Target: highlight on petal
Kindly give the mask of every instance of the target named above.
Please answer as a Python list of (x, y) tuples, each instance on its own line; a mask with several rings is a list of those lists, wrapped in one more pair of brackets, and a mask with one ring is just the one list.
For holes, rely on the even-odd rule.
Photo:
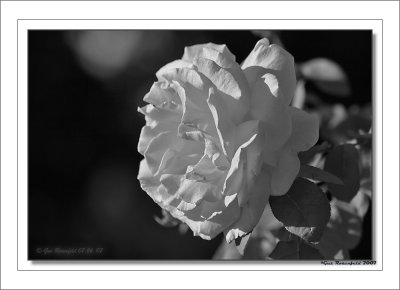
[(201, 141), (207, 136), (216, 138), (218, 136), (211, 112), (207, 103), (209, 89), (212, 84), (211, 82), (196, 71), (192, 69), (183, 68), (169, 71), (162, 76), (171, 83), (171, 85), (176, 91), (181, 100), (183, 111), (181, 120), (178, 129), (178, 136), (188, 140)]
[(300, 162), (296, 152), (293, 152), (287, 145), (284, 149), (278, 162), (277, 166), (272, 169), (271, 176), (271, 195), (276, 196), (280, 196), (285, 194), (290, 188), (298, 173), (300, 169)]
[(240, 123), (247, 112), (250, 104), (247, 82), (238, 76), (239, 73), (235, 73), (234, 70), (229, 71), (225, 68), (221, 67), (211, 60), (203, 58), (196, 58), (195, 63), (198, 70), (201, 73), (211, 81), (215, 87), (214, 90), (220, 92), (218, 97), (223, 98), (223, 101), (226, 106), (226, 114), (228, 114), (235, 124)]
[(292, 121), (292, 133), (290, 138), (289, 143), (292, 149), (297, 152), (304, 151), (308, 150), (317, 143), (319, 136), (319, 120), (317, 116), (309, 114), (302, 110), (293, 107), (289, 107), (289, 113), (291, 117)]
[(174, 137), (174, 135), (170, 132), (162, 132), (150, 141), (145, 152), (144, 151), (144, 155), (147, 161), (147, 163), (152, 173), (156, 173), (158, 170), (161, 163), (162, 158), (166, 150), (172, 145), (172, 141)]
[(166, 102), (167, 103), (172, 103), (178, 105), (181, 103), (179, 97), (173, 88), (171, 88), (169, 84), (167, 82), (163, 82), (157, 81), (159, 82), (154, 82), (149, 92), (145, 95), (143, 99), (144, 101), (152, 104), (157, 107), (165, 107)]
[(219, 66), (223, 68), (228, 69), (232, 68), (241, 70), (240, 66), (236, 63), (235, 58), (232, 54), (232, 56), (228, 54), (222, 52), (210, 47), (203, 47), (203, 48), (196, 57), (193, 58), (192, 62), (196, 64), (196, 59), (199, 58), (208, 59), (214, 62)]
[(206, 201), (204, 201), (197, 207), (194, 210), (186, 212), (180, 219), (189, 225), (193, 232), (195, 236), (199, 236), (205, 239), (212, 239), (226, 229), (239, 218), (240, 210), (236, 196), (233, 196), (232, 201), (227, 205), (225, 205), (223, 200), (211, 203)]
[(160, 68), (156, 73), (156, 75), (159, 81), (164, 79), (164, 74), (168, 73), (170, 71), (175, 69), (186, 68), (192, 68), (193, 66), (193, 64), (189, 62), (182, 60), (175, 60)]
[[(269, 86), (273, 84), (275, 89), (271, 90), (274, 96), (281, 98), (286, 106), (288, 106), (293, 98), (296, 86), (296, 79), (293, 56), (281, 47), (275, 44), (269, 45), (269, 41), (264, 38), (257, 42), (254, 49), (245, 60), (242, 65), (245, 74), (249, 81), (250, 85), (259, 78), (267, 73), (273, 76), (277, 81), (268, 81)], [(260, 67), (255, 69), (254, 67)]]
[(208, 43), (206, 44), (200, 44), (187, 47), (185, 47), (183, 57), (182, 55), (182, 60), (188, 62), (192, 62), (195, 58), (199, 56), (203, 53), (203, 49), (211, 49), (217, 51), (222, 54), (225, 58), (232, 59), (230, 60), (235, 61), (235, 57), (229, 50), (226, 45), (219, 45), (212, 43)]
[(139, 166), (139, 170), (138, 175), (137, 177), (140, 183), (141, 188), (147, 192), (149, 196), (153, 198), (154, 199), (158, 193), (157, 189), (160, 183), (158, 179), (156, 178), (155, 178), (148, 165), (146, 159), (144, 159), (140, 162)]
[(229, 157), (233, 156), (234, 152), (234, 140), (236, 131), (236, 127), (230, 115), (226, 114), (226, 103), (221, 95), (212, 88), (210, 88), (209, 95), (207, 102), (212, 115), (215, 126), (217, 130), (218, 135), (221, 146), (225, 155)]
[[(239, 134), (236, 139), (240, 142), (243, 142), (238, 148), (233, 156), (224, 186), (224, 195), (234, 194), (238, 194), (239, 205), (241, 206), (246, 203), (251, 193), (250, 191), (254, 184), (256, 177), (259, 173), (263, 162), (262, 157), (262, 151), (264, 146), (263, 142), (264, 138), (262, 133), (259, 129), (259, 121), (249, 121), (242, 125), (242, 131), (239, 127)], [(249, 130), (245, 134), (243, 131), (245, 128)]]
[(146, 125), (142, 128), (139, 139), (138, 146), (138, 152), (143, 155), (151, 141), (154, 138), (159, 134), (163, 132), (171, 132), (176, 131), (177, 126), (180, 122), (181, 108), (176, 107), (173, 111), (165, 109), (160, 109), (150, 104), (142, 108), (139, 108), (138, 111), (145, 115)]

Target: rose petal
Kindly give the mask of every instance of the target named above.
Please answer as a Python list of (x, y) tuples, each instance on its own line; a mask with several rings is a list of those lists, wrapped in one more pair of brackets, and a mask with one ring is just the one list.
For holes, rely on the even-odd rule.
[(176, 104), (180, 104), (180, 99), (179, 97), (173, 88), (171, 88), (167, 82), (154, 82), (149, 92), (145, 95), (143, 99), (144, 101), (152, 104), (157, 107), (165, 106), (165, 103), (169, 103), (171, 102)]
[(277, 150), (284, 145), (291, 135), (292, 127), (292, 122), (287, 107), (285, 107), (279, 99), (272, 95), (272, 94), (263, 77), (254, 84), (251, 99), (251, 107), (250, 112), (253, 119), (263, 120), (265, 124), (265, 131), (266, 145), (265, 150), (272, 152)]
[(235, 57), (229, 50), (226, 45), (217, 45), (213, 43), (209, 43), (205, 44), (200, 44), (187, 47), (185, 47), (184, 54), (182, 58), (182, 60), (188, 62), (192, 62), (195, 58), (199, 56), (203, 53), (203, 49), (206, 48), (218, 51), (220, 53), (225, 57), (223, 58), (229, 59), (234, 62), (235, 62)]
[[(169, 193), (171, 194), (175, 191), (171, 199), (180, 199), (191, 204), (197, 204), (203, 200), (210, 201), (215, 201), (222, 198), (222, 193), (221, 191), (223, 182), (226, 174), (222, 171), (218, 170), (206, 154), (204, 155), (196, 165), (188, 167), (188, 172), (184, 175), (180, 175), (166, 174), (162, 175), (161, 180), (162, 184), (166, 187)], [(167, 201), (168, 204), (171, 201)]]
[(259, 122), (253, 120), (239, 126), (238, 130), (237, 141), (241, 143), (232, 159), (231, 164), (224, 186), (224, 194), (227, 195), (238, 194), (238, 201), (240, 206), (247, 202), (252, 187), (255, 181), (255, 177), (260, 171), (262, 163), (262, 158), (263, 140), (262, 131), (259, 130)]
[(239, 83), (237, 78), (230, 72), (228, 70), (221, 67), (211, 60), (200, 58), (196, 58), (195, 63), (199, 72), (206, 76), (215, 86), (215, 90), (220, 92), (218, 96), (223, 102), (226, 107), (225, 112), (235, 124), (239, 124), (243, 119), (248, 110), (250, 101), (249, 100), (248, 91), (246, 82)]
[(285, 147), (278, 162), (277, 166), (273, 168), (271, 175), (271, 195), (276, 196), (280, 196), (285, 194), (290, 188), (299, 171), (300, 167), (300, 162), (298, 158), (297, 153), (293, 152), (289, 147)]
[(193, 66), (193, 64), (189, 62), (182, 60), (175, 60), (160, 68), (156, 73), (156, 77), (157, 75), (158, 80), (164, 80), (164, 74), (168, 73), (171, 70), (182, 68), (192, 68)]
[[(286, 106), (288, 106), (293, 98), (296, 86), (296, 80), (293, 56), (279, 46), (274, 44), (270, 45), (268, 40), (264, 38), (257, 42), (254, 49), (245, 60), (242, 65), (245, 74), (248, 79), (250, 85), (260, 77), (266, 73), (273, 75), (276, 79), (274, 86), (280, 89), (271, 90), (275, 97), (281, 98)], [(255, 69), (251, 67), (261, 67), (265, 69), (265, 71), (261, 69)]]
[(212, 239), (227, 228), (239, 218), (240, 210), (237, 199), (236, 198), (225, 207), (223, 200), (216, 202), (211, 204), (206, 202), (204, 204), (202, 203), (192, 211), (186, 212), (185, 215), (180, 218), (183, 222), (187, 223), (192, 230), (195, 236), (197, 235), (205, 239)]
[(219, 97), (212, 87), (209, 93), (209, 97), (207, 101), (209, 107), (212, 114), (214, 123), (217, 130), (218, 135), (221, 146), (225, 155), (231, 157), (234, 152), (234, 141), (235, 131), (236, 127), (233, 121), (226, 112), (226, 108), (225, 103), (223, 99), (219, 93)]
[(187, 168), (186, 177), (187, 179), (196, 180), (201, 182), (214, 184), (218, 185), (220, 179), (226, 176), (226, 172), (220, 169), (215, 165), (210, 157), (205, 154), (199, 161), (198, 163), (194, 165)]
[(171, 109), (160, 108), (156, 107), (151, 104), (145, 106), (137, 109), (139, 112), (145, 115), (146, 125), (153, 127), (153, 128), (158, 125), (165, 125), (171, 128), (176, 128), (176, 123), (179, 123), (181, 114), (181, 106)]
[(282, 149), (284, 148), (281, 148), (275, 151), (264, 150), (263, 155), (263, 160), (266, 165), (269, 165), (275, 167), (277, 164), (282, 153)]
[(263, 171), (257, 176), (254, 186), (252, 188), (250, 197), (246, 204), (243, 205), (241, 211), (239, 219), (225, 231), (226, 241), (229, 243), (235, 239), (244, 235), (252, 231), (253, 229), (258, 223), (262, 215), (268, 200), (269, 194), (269, 178), (267, 172)]
[[(195, 63), (197, 58), (201, 58), (208, 59), (214, 62), (219, 66), (226, 69), (233, 68), (241, 70), (240, 66), (237, 64), (233, 55), (232, 54), (233, 58), (229, 55), (222, 53), (219, 51), (210, 47), (203, 47), (203, 48), (196, 57), (194, 57), (192, 61)], [(244, 75), (242, 71), (243, 76), (244, 78)]]
[(205, 145), (204, 154), (208, 156), (212, 161), (213, 164), (219, 169), (223, 171), (225, 171), (230, 168), (230, 163), (226, 156), (223, 153), (219, 145), (209, 139), (205, 139)]
[(209, 136), (218, 136), (211, 112), (207, 104), (208, 93), (211, 85), (210, 81), (203, 77), (196, 71), (192, 69), (183, 68), (169, 71), (163, 75), (166, 79), (172, 83), (172, 87), (176, 90), (182, 102), (183, 110), (181, 122), (178, 128), (178, 135), (183, 138), (198, 141), (204, 139), (206, 135)]
[(142, 127), (138, 143), (137, 149), (140, 154), (144, 155), (144, 153), (146, 150), (148, 146), (148, 145), (153, 138), (159, 134), (158, 130), (151, 130), (153, 129), (149, 126), (146, 126)]
[(147, 163), (152, 173), (154, 174), (158, 171), (161, 161), (162, 158), (166, 150), (170, 147), (171, 147), (173, 138), (175, 138), (174, 134), (170, 132), (162, 132), (150, 141), (148, 146), (145, 152), (144, 151), (144, 155), (147, 161)]
[(289, 144), (294, 151), (298, 152), (307, 150), (314, 146), (318, 140), (319, 136), (319, 121), (317, 116), (309, 114), (302, 110), (293, 107), (289, 107), (289, 114), (291, 115), (292, 123), (292, 134), (289, 140)]
[(145, 115), (146, 122), (146, 126), (142, 128), (138, 144), (138, 152), (144, 155), (145, 150), (146, 151), (151, 140), (161, 133), (163, 132), (172, 131), (170, 132), (176, 131), (178, 125), (180, 121), (181, 110), (182, 109), (178, 108), (174, 111), (163, 109), (158, 108), (150, 104), (138, 109), (138, 111)]
[(157, 189), (160, 183), (155, 177), (154, 179), (154, 175), (151, 171), (147, 163), (146, 159), (144, 159), (140, 162), (139, 166), (139, 170), (137, 178), (140, 182), (141, 188), (147, 192), (149, 196), (153, 198), (154, 199), (157, 195)]

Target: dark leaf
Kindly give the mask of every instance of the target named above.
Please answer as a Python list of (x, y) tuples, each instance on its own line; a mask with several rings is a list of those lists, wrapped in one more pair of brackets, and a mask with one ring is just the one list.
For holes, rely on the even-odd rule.
[(341, 259), (345, 258), (343, 254), (357, 246), (361, 238), (362, 222), (355, 205), (344, 202), (334, 199), (331, 205), (331, 218), (323, 235), (317, 247), (326, 259)]
[(339, 136), (343, 140), (347, 140), (352, 138), (356, 138), (360, 136), (360, 132), (367, 132), (370, 130), (372, 121), (370, 115), (369, 117), (360, 115), (361, 114), (351, 114), (341, 122), (337, 125), (333, 132), (334, 134)]
[(297, 240), (290, 241), (280, 241), (277, 245), (274, 250), (269, 257), (275, 260), (323, 260), (323, 257), (317, 249), (309, 245), (304, 243)]
[(348, 81), (314, 81), (314, 83), (319, 90), (325, 93), (336, 96), (341, 97), (345, 97), (351, 94), (351, 90), (347, 82)]
[(332, 195), (341, 200), (348, 202), (350, 202), (357, 193), (360, 187), (360, 178), (359, 159), (359, 155), (357, 150), (354, 145), (350, 144), (345, 144), (336, 146), (333, 150), (328, 153), (325, 163), (324, 169), (340, 178), (344, 183), (344, 185), (332, 184), (328, 184), (328, 188)]
[(320, 188), (310, 181), (301, 178), (297, 178), (288, 192), (282, 196), (271, 196), (269, 200), (273, 214), (278, 220), (282, 222), (288, 231), (296, 235), (309, 242), (317, 242), (321, 237), (325, 227), (329, 220), (330, 216), (330, 205), (327, 198)]
[(307, 164), (312, 161), (316, 154), (325, 152), (329, 149), (330, 145), (326, 142), (322, 143), (322, 144), (314, 146), (308, 150), (303, 152), (301, 152), (298, 154), (301, 164)]
[(322, 182), (337, 184), (344, 185), (343, 181), (341, 180), (336, 176), (319, 168), (307, 165), (301, 165), (298, 177), (301, 177), (310, 179), (318, 181), (324, 181)]

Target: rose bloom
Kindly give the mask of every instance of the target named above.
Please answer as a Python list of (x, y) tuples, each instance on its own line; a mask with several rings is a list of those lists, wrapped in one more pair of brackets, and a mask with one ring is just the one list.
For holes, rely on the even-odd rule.
[(294, 95), (296, 81), (293, 57), (281, 47), (269, 43), (268, 39), (261, 39), (240, 67), (235, 58), (226, 46), (210, 43), (186, 47), (182, 59), (167, 64), (156, 73), (157, 80), (143, 99), (149, 104), (138, 110), (145, 115), (146, 124), (142, 129), (137, 150), (145, 157), (141, 162), (138, 176), (142, 189), (161, 207), (190, 227), (194, 234), (206, 239), (212, 239), (221, 232), (225, 232), (227, 243), (248, 233), (256, 226), (271, 195), (277, 196), (286, 194), (299, 171), (300, 163), (296, 153), (307, 150), (317, 142), (319, 125), (317, 118), (299, 109), (289, 106)]

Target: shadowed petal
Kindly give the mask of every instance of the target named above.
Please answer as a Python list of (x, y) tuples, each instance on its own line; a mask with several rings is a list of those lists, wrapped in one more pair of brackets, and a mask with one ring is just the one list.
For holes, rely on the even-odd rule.
[(197, 207), (192, 211), (186, 212), (185, 215), (180, 218), (183, 221), (187, 223), (192, 230), (195, 236), (199, 236), (206, 240), (212, 239), (227, 228), (239, 218), (240, 210), (237, 199), (234, 195), (233, 200), (226, 206), (223, 200), (212, 203), (207, 202), (203, 202)]
[(296, 152), (293, 152), (288, 146), (284, 148), (280, 158), (276, 167), (272, 170), (271, 179), (271, 195), (276, 196), (280, 196), (285, 194), (290, 188), (299, 171), (300, 167), (300, 162)]
[(298, 152), (307, 150), (314, 146), (318, 140), (319, 136), (319, 121), (317, 116), (309, 114), (302, 110), (293, 107), (289, 107), (289, 114), (291, 115), (292, 123), (292, 134), (289, 140), (289, 144), (294, 151)]
[(269, 87), (267, 85), (264, 78), (261, 78), (254, 84), (251, 99), (251, 107), (250, 111), (252, 118), (264, 121), (265, 131), (266, 132), (265, 136), (266, 140), (265, 149), (270, 152), (274, 152), (283, 146), (290, 137), (292, 130), (292, 122), (288, 111), (288, 107), (284, 106), (281, 101), (272, 94)]
[(263, 136), (262, 131), (259, 130), (259, 121), (249, 121), (239, 126), (237, 140), (239, 145), (232, 159), (231, 164), (224, 186), (224, 194), (227, 195), (238, 194), (238, 201), (240, 206), (247, 202), (256, 177), (261, 169), (262, 163), (262, 151), (264, 146), (263, 141)]
[(248, 201), (241, 209), (240, 218), (232, 225), (225, 232), (226, 237), (226, 241), (229, 243), (235, 239), (244, 235), (252, 231), (253, 229), (258, 223), (262, 215), (268, 200), (269, 194), (269, 179), (268, 175), (265, 171), (261, 171), (261, 173), (257, 176), (256, 181), (254, 185), (251, 190), (251, 195)]
[[(242, 68), (249, 82), (250, 86), (259, 78), (267, 73), (273, 76), (277, 80), (268, 82), (269, 85), (275, 88), (270, 90), (274, 96), (283, 100), (283, 104), (288, 106), (293, 98), (296, 86), (296, 80), (293, 56), (281, 47), (275, 44), (270, 45), (268, 40), (264, 38), (257, 42), (253, 50), (242, 64)], [(255, 67), (261, 67), (259, 68), (253, 68)]]
[(238, 65), (231, 68), (225, 68), (220, 66), (212, 60), (200, 57), (193, 60), (199, 72), (206, 76), (214, 85), (217, 90), (220, 91), (219, 97), (223, 99), (226, 106), (226, 111), (225, 111), (236, 124), (240, 123), (247, 112), (249, 108), (250, 100), (248, 84), (243, 73)]

